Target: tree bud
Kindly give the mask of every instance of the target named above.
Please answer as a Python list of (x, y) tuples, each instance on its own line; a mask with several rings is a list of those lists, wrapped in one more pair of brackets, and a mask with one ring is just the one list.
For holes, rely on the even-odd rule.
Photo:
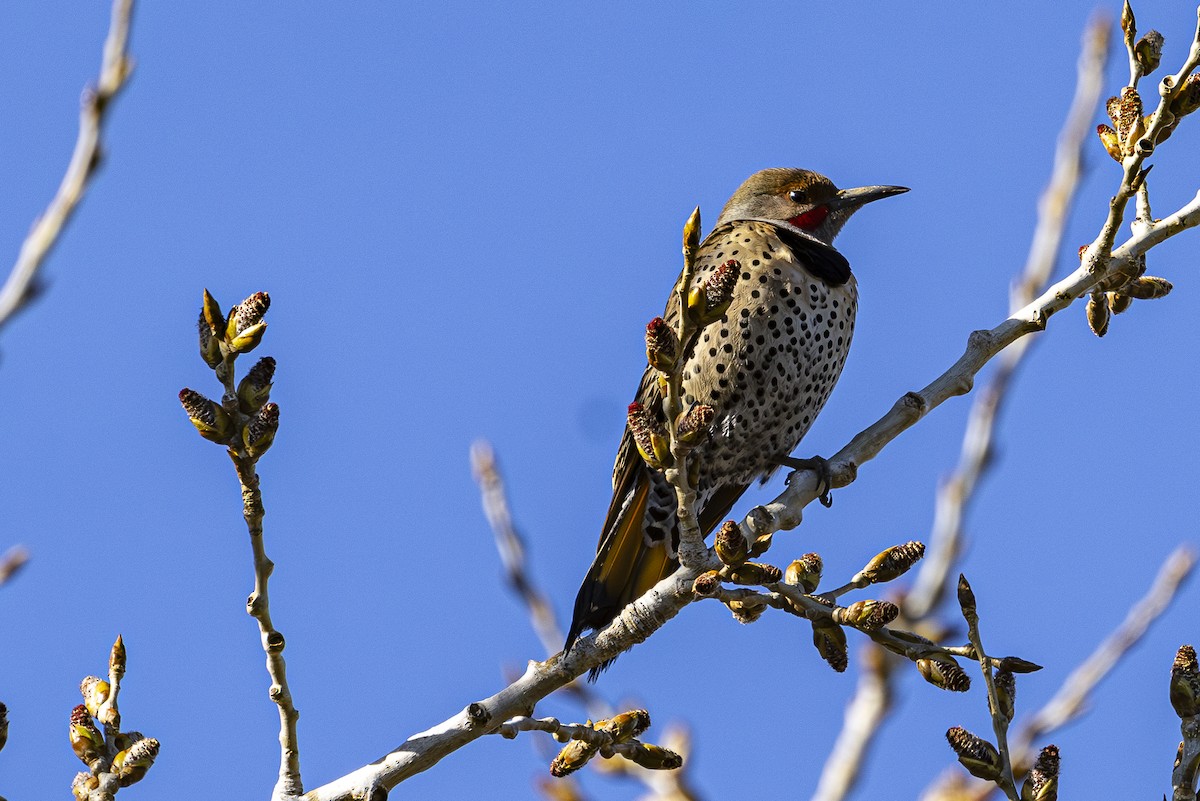
[(679, 339), (673, 328), (664, 321), (662, 317), (656, 317), (646, 327), (646, 338), (647, 358), (650, 366), (665, 373), (671, 373), (676, 369), (679, 356)]
[(641, 403), (635, 402), (629, 405), (627, 411), (627, 424), (640, 454), (649, 466), (654, 469), (660, 469), (673, 463), (665, 431), (662, 426), (645, 408)]
[(925, 550), (924, 544), (917, 541), (910, 541), (903, 544), (894, 546), (878, 554), (860, 571), (859, 576), (870, 584), (892, 581), (905, 573), (923, 557)]
[(800, 588), (805, 594), (812, 594), (818, 586), (822, 574), (823, 564), (821, 557), (816, 553), (808, 553), (793, 562), (787, 568), (784, 579), (784, 583)]
[(842, 628), (835, 623), (822, 621), (818, 622), (813, 621), (813, 638), (814, 644), (822, 658), (837, 672), (844, 672), (848, 665), (848, 653), (846, 635)]
[(256, 459), (262, 456), (272, 445), (279, 426), (279, 408), (277, 404), (268, 402), (259, 410), (246, 426), (243, 432), (243, 443), (248, 454)]
[(276, 364), (275, 360), (270, 356), (262, 358), (251, 368), (240, 382), (237, 388), (237, 393), (240, 410), (245, 414), (254, 414), (269, 400)]
[(994, 781), (1002, 775), (1003, 764), (998, 751), (992, 744), (960, 727), (956, 726), (949, 729), (946, 734), (947, 740), (958, 757), (959, 762), (973, 775), (984, 780)]
[(920, 659), (916, 662), (918, 671), (926, 681), (938, 688), (954, 692), (966, 692), (970, 686), (970, 679), (957, 663), (949, 657), (940, 656)]
[(747, 559), (749, 551), (749, 545), (736, 521), (729, 520), (724, 522), (715, 537), (714, 546), (717, 555), (724, 564), (734, 566), (740, 565)]
[(234, 423), (222, 406), (191, 389), (185, 388), (179, 394), (179, 399), (192, 423), (203, 438), (221, 444), (227, 444), (234, 432)]
[(1155, 71), (1160, 66), (1164, 39), (1163, 35), (1155, 30), (1151, 30), (1141, 37), (1137, 42), (1134, 50), (1135, 58), (1142, 70), (1143, 74), (1147, 75)]

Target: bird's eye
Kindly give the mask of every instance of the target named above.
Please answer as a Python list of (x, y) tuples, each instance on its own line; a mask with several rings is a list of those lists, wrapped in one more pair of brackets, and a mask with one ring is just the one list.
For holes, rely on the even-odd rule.
[(795, 203), (802, 204), (808, 202), (807, 192), (800, 190), (793, 190), (789, 192), (789, 199)]

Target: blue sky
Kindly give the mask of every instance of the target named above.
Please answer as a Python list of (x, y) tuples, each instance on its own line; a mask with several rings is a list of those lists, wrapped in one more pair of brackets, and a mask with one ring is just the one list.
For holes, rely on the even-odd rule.
[[(641, 326), (659, 312), (679, 268), (679, 226), (697, 203), (709, 222), (744, 177), (767, 165), (817, 168), (840, 185), (904, 184), (914, 191), (858, 214), (838, 243), (857, 271), (862, 296), (856, 340), (842, 380), (799, 454), (833, 453), (908, 390), (921, 387), (957, 358), (969, 332), (1002, 320), (1073, 86), (1080, 33), (1094, 7), (1087, 2), (925, 5), (714, 3), (653, 5), (210, 3), (141, 5), (132, 37), (137, 70), (111, 117), (104, 168), (46, 269), (50, 292), (0, 339), (1, 545), (25, 543), (34, 560), (0, 595), (5, 643), (0, 689), (13, 725), (0, 761), (0, 793), (12, 799), (62, 795), (78, 767), (64, 734), (80, 677), (101, 670), (116, 632), (125, 634), (130, 665), (121, 698), (126, 723), (163, 740), (161, 759), (135, 794), (265, 798), (277, 768), (276, 724), (254, 622), (243, 612), (252, 572), (235, 479), (225, 455), (197, 437), (175, 401), (180, 387), (218, 391), (195, 351), (195, 317), (204, 286), (227, 305), (261, 289), (274, 298), (263, 353), (278, 359), (279, 439), (262, 466), (274, 620), (284, 634), (309, 788), (356, 768), (502, 685), (504, 672), (542, 654), (521, 607), (506, 591), (466, 458), (474, 438), (494, 441), (541, 585), (565, 615), (596, 544), (624, 410), (642, 370)], [(1019, 686), (1018, 712), (1032, 712), (1124, 614), (1177, 543), (1197, 540), (1196, 234), (1154, 250), (1149, 270), (1177, 284), (1168, 300), (1137, 304), (1099, 341), (1087, 331), (1081, 306), (1054, 318), (1017, 383), (1002, 426), (997, 465), (973, 511), (964, 568), (977, 591), (989, 647), (1047, 665)], [(709, 799), (810, 794), (855, 682), (819, 661), (803, 623), (774, 614), (743, 628), (716, 605), (698, 604), (613, 667), (599, 689), (648, 706), (657, 726), (683, 719), (694, 727), (694, 777)], [(74, 141), (79, 93), (97, 71), (109, 6), (103, 1), (0, 4), (0, 251), (11, 257), (59, 180)], [(1174, 648), (1196, 639), (1194, 585), (1097, 694), (1091, 715), (1052, 738), (1063, 750), (1063, 793), (1117, 797), (1166, 792), (1179, 730), (1165, 688)], [(969, 400), (955, 399), (905, 434), (771, 552), (776, 563), (815, 549), (841, 581), (883, 546), (927, 535), (937, 481), (955, 462)], [(910, 673), (859, 797), (912, 797), (953, 760), (942, 735), (951, 724), (988, 731), (984, 696), (939, 694)], [(528, 798), (544, 766), (530, 742), (488, 738), (396, 791), (403, 798)], [(1152, 195), (1161, 217), (1195, 194), (1200, 124), (1185, 124), (1155, 158)], [(1094, 141), (1058, 275), (1100, 227), (1118, 170)], [(1186, 3), (1138, 2), (1138, 22), (1166, 34), (1165, 66), (1180, 64), (1196, 18)], [(587, 778), (605, 798), (635, 798), (638, 789)], [(714, 690), (730, 670), (747, 679), (741, 695)], [(1125, 80), (1124, 55), (1115, 54), (1106, 96)], [(567, 701), (549, 700), (539, 712), (581, 718)], [(742, 507), (774, 497), (778, 484), (749, 493)]]

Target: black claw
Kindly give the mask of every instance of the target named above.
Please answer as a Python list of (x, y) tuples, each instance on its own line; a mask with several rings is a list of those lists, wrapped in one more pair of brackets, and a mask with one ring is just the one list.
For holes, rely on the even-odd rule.
[[(820, 503), (826, 508), (830, 508), (832, 504), (831, 490), (832, 486), (832, 472), (826, 459), (817, 456), (806, 459), (802, 459), (791, 457), (785, 457), (779, 460), (780, 464), (791, 468), (795, 471), (804, 470), (814, 470), (818, 475), (817, 492)], [(786, 483), (790, 484), (792, 473), (786, 479)]]

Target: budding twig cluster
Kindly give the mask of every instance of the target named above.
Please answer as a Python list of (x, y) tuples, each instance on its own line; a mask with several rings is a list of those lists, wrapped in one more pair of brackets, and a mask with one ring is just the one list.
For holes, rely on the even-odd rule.
[(1169, 687), (1169, 701), (1181, 721), (1181, 731), (1183, 738), (1179, 745), (1172, 775), (1173, 799), (1187, 798), (1195, 799), (1197, 778), (1200, 771), (1200, 664), (1193, 646), (1184, 644), (1178, 650), (1171, 669)]
[(72, 784), (72, 792), (79, 801), (84, 801), (98, 791), (106, 798), (114, 796), (119, 788), (127, 787), (141, 780), (153, 764), (160, 747), (159, 741), (135, 731), (122, 731), (117, 701), (121, 680), (125, 672), (126, 652), (122, 637), (118, 636), (110, 654), (108, 680), (89, 675), (79, 684), (83, 702), (71, 711), (69, 729), (69, 740), (72, 750), (89, 770), (77, 774)]
[(247, 601), (247, 611), (258, 622), (272, 687), (270, 697), (280, 710), (280, 744), (283, 757), (276, 795), (299, 795), (301, 791), (297, 724), (298, 715), (288, 686), (283, 655), (285, 640), (270, 620), (268, 582), (274, 566), (266, 554), (262, 528), (264, 509), (256, 464), (272, 445), (279, 426), (280, 407), (269, 400), (276, 364), (272, 357), (263, 357), (235, 384), (235, 364), (238, 356), (251, 352), (260, 344), (268, 326), (264, 319), (271, 302), (266, 292), (255, 293), (224, 314), (215, 298), (205, 289), (198, 325), (200, 355), (224, 387), (220, 403), (192, 389), (183, 389), (178, 396), (190, 420), (204, 438), (226, 446), (241, 485), (244, 517), (251, 540), (256, 584)]
[(985, 679), (993, 728), (997, 741), (996, 745), (958, 726), (948, 729), (946, 736), (960, 763), (974, 776), (995, 783), (1011, 801), (1055, 801), (1057, 797), (1057, 783), (1060, 751), (1053, 744), (1043, 748), (1018, 793), (1008, 742), (1008, 728), (1014, 718), (1016, 691), (1015, 673), (1038, 669), (1036, 665), (1012, 657), (999, 660), (990, 659), (984, 651), (980, 632), (976, 596), (965, 576), (959, 575), (958, 602), (967, 624), (971, 655), (978, 660)]
[[(1108, 99), (1105, 107), (1112, 124), (1100, 124), (1096, 131), (1106, 152), (1123, 167), (1124, 178), (1113, 203), (1113, 213), (1102, 237), (1105, 251), (1110, 247), (1118, 216), (1128, 199), (1137, 193), (1139, 212), (1133, 226), (1151, 227), (1157, 222), (1150, 216), (1147, 178), (1150, 168), (1141, 166), (1157, 145), (1167, 140), (1184, 117), (1200, 109), (1200, 75), (1192, 73), (1200, 63), (1200, 37), (1195, 41), (1180, 72), (1163, 78), (1159, 87), (1160, 101), (1153, 113), (1145, 115), (1142, 98), (1137, 87), (1140, 78), (1155, 71), (1160, 66), (1164, 37), (1154, 29), (1137, 39), (1136, 22), (1130, 4), (1125, 2), (1121, 23), (1130, 64), (1130, 78), (1119, 94)], [(1106, 335), (1112, 314), (1125, 312), (1134, 300), (1160, 299), (1171, 291), (1171, 284), (1164, 279), (1145, 275), (1145, 260), (1137, 259), (1133, 268), (1108, 277), (1091, 292), (1085, 311), (1089, 328), (1098, 336)], [(1082, 259), (1089, 246), (1079, 248)]]
[(628, 406), (627, 424), (639, 453), (650, 468), (662, 471), (676, 491), (680, 526), (680, 559), (686, 564), (704, 552), (702, 534), (695, 523), (695, 496), (700, 461), (689, 454), (710, 436), (719, 411), (705, 404), (695, 403), (683, 409), (684, 364), (703, 328), (720, 319), (729, 308), (741, 266), (732, 260), (716, 270), (703, 281), (695, 280), (695, 261), (700, 243), (700, 215), (698, 207), (685, 223), (683, 234), (684, 267), (673, 303), (667, 315), (673, 322), (658, 316), (649, 322), (645, 334), (647, 361), (656, 374), (659, 398), (650, 395)]
[[(911, 541), (888, 548), (875, 556), (843, 586), (815, 595), (822, 577), (823, 563), (819, 555), (811, 552), (792, 562), (783, 572), (773, 565), (746, 561), (765, 552), (771, 543), (768, 534), (750, 544), (735, 521), (726, 521), (717, 533), (714, 549), (724, 566), (700, 574), (693, 583), (693, 591), (699, 598), (714, 598), (725, 604), (740, 623), (754, 623), (768, 607), (781, 609), (811, 621), (814, 645), (821, 657), (837, 672), (846, 670), (848, 663), (847, 627), (861, 631), (889, 651), (913, 661), (922, 677), (940, 689), (963, 692), (970, 688), (970, 679), (954, 657), (980, 659), (973, 645), (955, 647), (941, 646), (914, 632), (888, 627), (899, 617), (900, 607), (888, 600), (864, 599), (840, 607), (836, 601), (849, 592), (900, 578), (923, 557), (925, 548), (921, 542)], [(988, 665), (1011, 673), (1039, 670), (1039, 665), (1014, 657), (995, 659), (984, 657)], [(726, 584), (743, 585), (730, 589)]]
[(234, 364), (238, 356), (253, 351), (261, 342), (267, 327), (264, 317), (271, 303), (266, 292), (255, 293), (224, 315), (214, 297), (205, 289), (198, 325), (200, 355), (222, 383), (225, 391), (219, 403), (192, 389), (186, 388), (179, 393), (180, 401), (190, 420), (203, 438), (229, 447), (231, 453), (255, 461), (272, 446), (279, 423), (279, 406), (269, 401), (276, 361), (270, 357), (261, 358), (234, 387)]
[(643, 743), (637, 739), (650, 727), (650, 715), (645, 709), (635, 709), (616, 715), (609, 719), (581, 724), (564, 724), (552, 717), (539, 719), (524, 717), (514, 718), (503, 723), (495, 733), (512, 740), (522, 731), (547, 731), (558, 741), (568, 743), (550, 764), (550, 774), (557, 778), (564, 777), (580, 769), (597, 755), (607, 759), (618, 755), (644, 768), (655, 770), (673, 770), (682, 766), (682, 758), (678, 753), (655, 745)]

